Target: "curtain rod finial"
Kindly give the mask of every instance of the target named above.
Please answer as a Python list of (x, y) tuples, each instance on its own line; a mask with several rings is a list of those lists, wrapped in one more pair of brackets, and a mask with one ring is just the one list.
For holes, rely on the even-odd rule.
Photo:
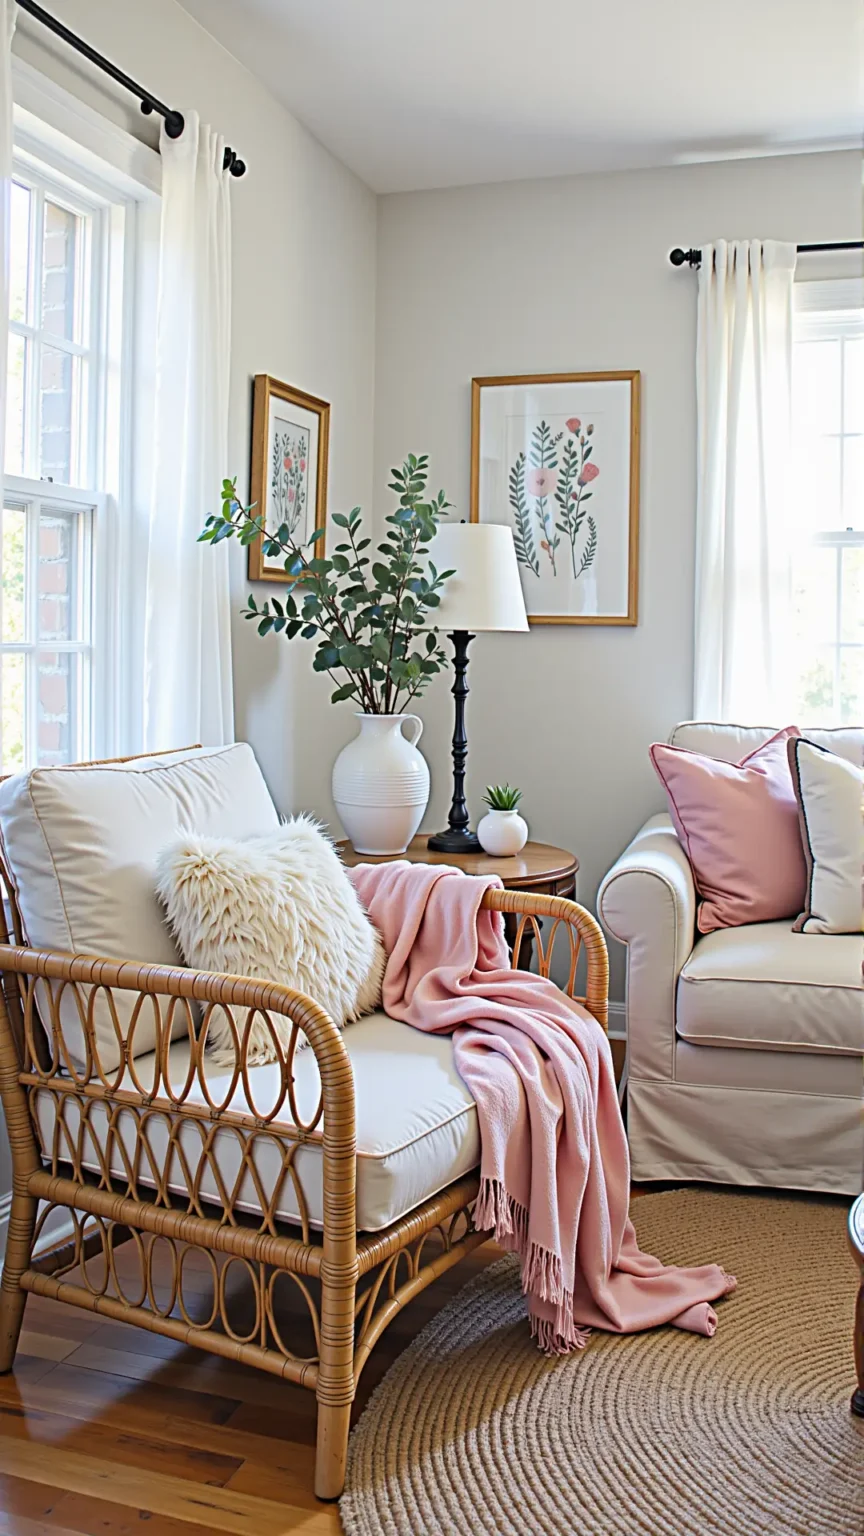
[(698, 268), (701, 263), (701, 250), (696, 248), (685, 250), (681, 248), (675, 248), (670, 252), (669, 259), (672, 265), (676, 267), (681, 267), (686, 263), (692, 268)]

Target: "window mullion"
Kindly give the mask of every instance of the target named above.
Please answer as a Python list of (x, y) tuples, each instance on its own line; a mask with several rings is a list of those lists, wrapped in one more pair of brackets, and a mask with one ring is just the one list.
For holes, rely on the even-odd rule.
[(834, 653), (834, 709), (836, 718), (840, 720), (841, 710), (841, 659), (842, 615), (841, 611), (843, 582), (842, 575), (843, 546), (838, 544), (835, 555), (835, 580), (836, 584), (835, 595), (835, 630)]
[(41, 340), (38, 334), (39, 327), (42, 280), (44, 198), (41, 188), (33, 188), (31, 209), (30, 248), (28, 255), (28, 320), (33, 331), (25, 346), (25, 397), (24, 458), (27, 474), (38, 479), (40, 468), (39, 437), (39, 385), (41, 370)]
[(39, 600), (38, 585), (40, 502), (36, 499), (28, 505), (25, 532), (25, 568), (27, 588), (25, 599), (25, 637), (29, 647), (25, 657), (25, 709), (24, 736), (27, 764), (35, 766), (39, 763), (38, 734), (39, 703), (38, 698), (38, 674)]

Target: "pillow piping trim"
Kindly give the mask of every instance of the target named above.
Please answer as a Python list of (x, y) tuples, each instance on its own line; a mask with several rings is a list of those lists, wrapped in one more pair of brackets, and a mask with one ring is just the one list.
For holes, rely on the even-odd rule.
[[(792, 931), (798, 933), (806, 933), (806, 924), (814, 916), (812, 907), (813, 897), (813, 885), (816, 863), (813, 851), (800, 776), (800, 766), (798, 760), (798, 743), (807, 739), (801, 736), (790, 738), (786, 748), (795, 797), (804, 854), (807, 867), (807, 880), (804, 907), (793, 925)], [(806, 742), (820, 752), (825, 751), (814, 743)]]

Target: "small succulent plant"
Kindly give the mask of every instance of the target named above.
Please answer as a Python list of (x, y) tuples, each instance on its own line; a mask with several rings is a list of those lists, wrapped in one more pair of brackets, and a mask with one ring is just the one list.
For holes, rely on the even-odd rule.
[(522, 791), (507, 784), (502, 785), (488, 786), (483, 797), (484, 803), (488, 805), (491, 810), (502, 811), (514, 811), (522, 797)]

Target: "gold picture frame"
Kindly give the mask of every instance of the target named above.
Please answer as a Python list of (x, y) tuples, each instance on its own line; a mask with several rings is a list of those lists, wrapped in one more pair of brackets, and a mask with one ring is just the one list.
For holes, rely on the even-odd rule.
[[(638, 620), (638, 563), (640, 470), (640, 374), (639, 370), (475, 377), (472, 382), (470, 521), (505, 523), (513, 530), (529, 623), (635, 626)], [(589, 509), (596, 490), (604, 497)]]
[[(256, 516), (264, 516), (264, 525), (270, 532), (286, 522), (301, 544), (307, 543), (315, 529), (326, 529), (330, 404), (322, 399), (281, 382), (263, 373), (254, 378), (250, 490)], [(261, 536), (248, 545), (248, 579), (288, 583), (294, 579), (284, 571), (283, 559), (271, 560), (265, 556)], [(317, 541), (315, 554), (324, 553), (325, 536)]]

